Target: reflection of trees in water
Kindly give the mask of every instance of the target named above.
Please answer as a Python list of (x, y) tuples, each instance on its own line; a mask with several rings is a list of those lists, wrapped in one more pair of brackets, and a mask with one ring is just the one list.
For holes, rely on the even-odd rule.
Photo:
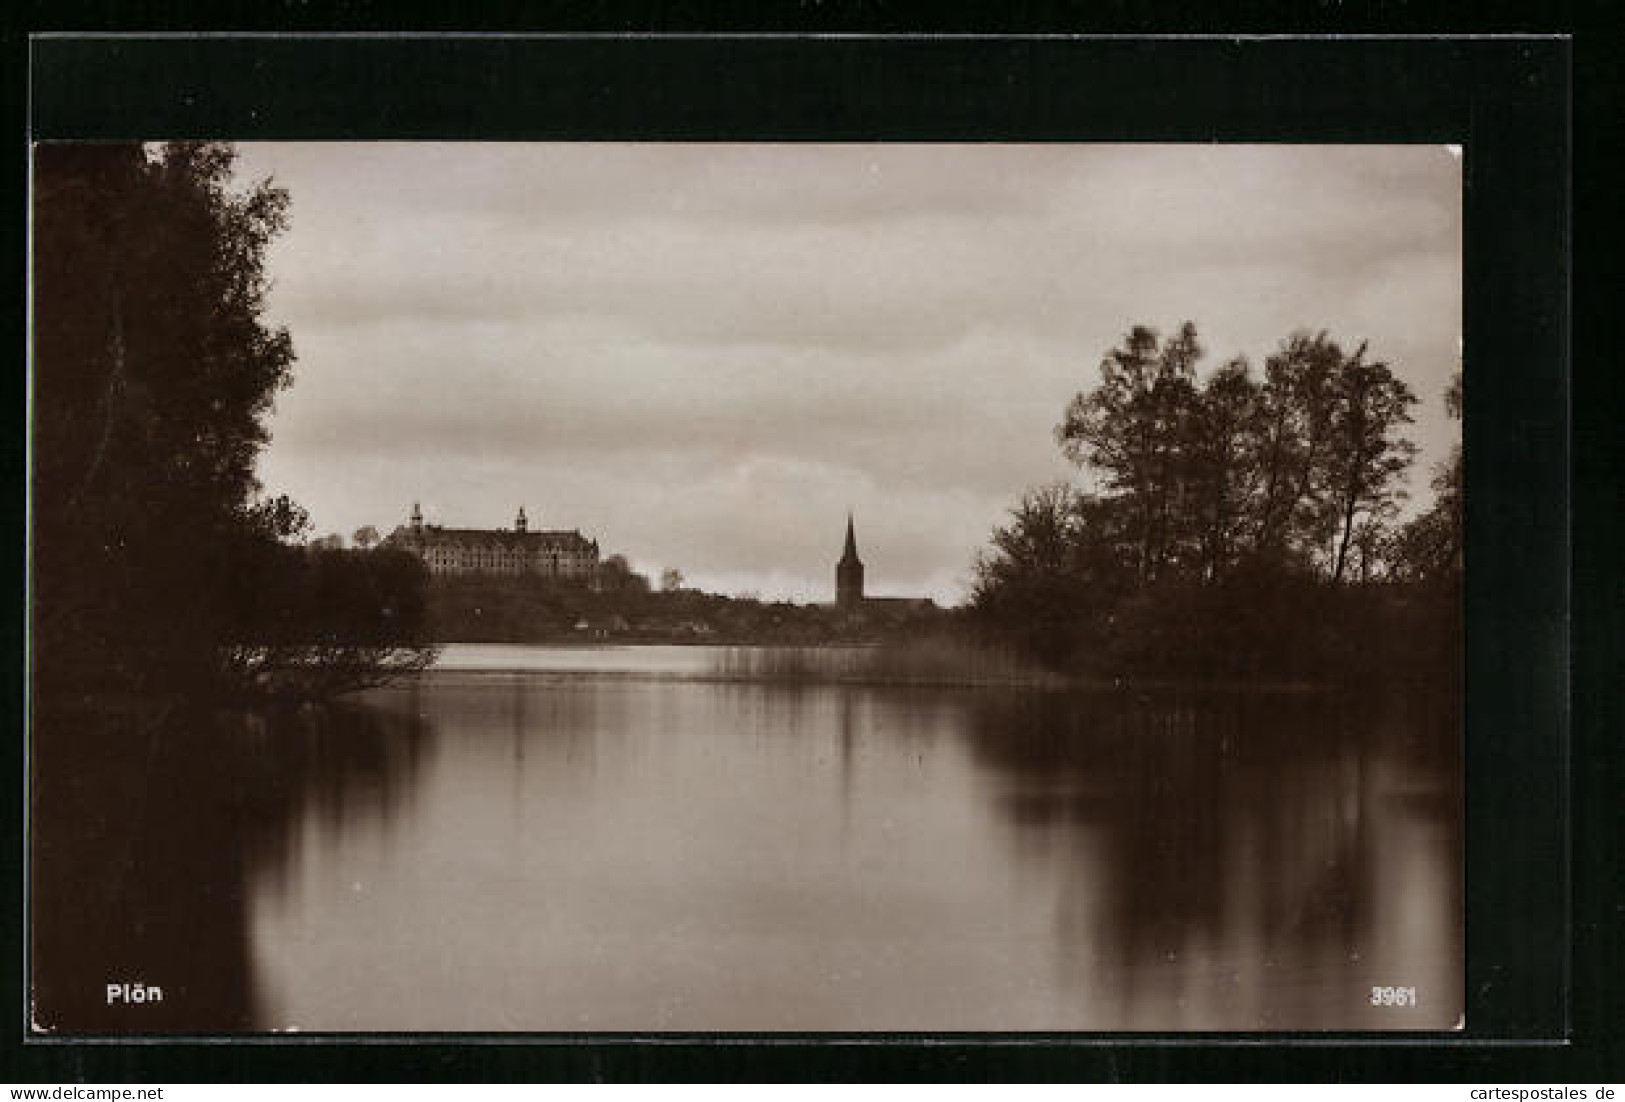
[[(280, 879), (289, 867), (292, 830), (309, 815), (334, 832), (397, 819), (433, 731), (415, 716), (337, 706), (295, 714), (79, 713), (35, 716), (33, 745), (32, 878), (34, 1020), (40, 1027), (58, 1032), (210, 1032), (254, 1029), (260, 1019), (248, 938), (250, 880), (262, 873)], [(107, 1005), (106, 983), (152, 984), (163, 990), (163, 1001), (137, 1006)]]
[[(1341, 968), (1358, 961), (1381, 907), (1397, 903), (1377, 899), (1373, 820), (1408, 797), (1410, 814), (1456, 815), (1459, 715), (1448, 701), (1392, 706), (1323, 694), (1150, 695), (984, 694), (971, 705), (973, 753), (993, 770), (994, 797), (1022, 858), (1059, 870), (1058, 937), (1062, 968), (1099, 997), (1115, 991), (1127, 1013), (1165, 998), (1182, 999), (1193, 983), (1217, 990), (1222, 1001), (1246, 1001), (1244, 989), (1265, 982), (1257, 970), (1279, 968), (1282, 979), (1310, 985), (1343, 984)], [(1227, 975), (1192, 975), (1192, 957), (1236, 963)]]

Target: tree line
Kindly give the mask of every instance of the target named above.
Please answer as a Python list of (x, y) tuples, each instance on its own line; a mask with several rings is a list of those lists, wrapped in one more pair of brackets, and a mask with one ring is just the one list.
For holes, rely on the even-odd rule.
[[(1138, 325), (1100, 363), (1098, 384), (1070, 400), (1054, 433), (1059, 447), (1084, 475), (1089, 489), (1062, 483), (1029, 490), (975, 562), (970, 611), (981, 628), (1059, 665), (1176, 673), (1319, 673), (1377, 666), (1372, 649), (1393, 642), (1431, 669), (1452, 663), (1462, 557), (1461, 456), (1459, 447), (1433, 477), (1434, 505), (1406, 523), (1398, 520), (1416, 447), (1404, 434), (1419, 399), (1388, 364), (1371, 356), (1366, 343), (1347, 349), (1324, 333), (1294, 332), (1266, 359), (1260, 376), (1240, 357), (1200, 376), (1203, 351), (1195, 326), (1187, 321), (1168, 337)], [(1459, 372), (1444, 397), (1452, 417), (1461, 416)]]
[(224, 143), (127, 143), (40, 144), (34, 150), (32, 431), (33, 447), (31, 644), (36, 690), (52, 701), (127, 693), (197, 697), (281, 688), (322, 696), (425, 661), (432, 652), (422, 645), (422, 569), (392, 552), (316, 552), (297, 545), (309, 522), (296, 502), (263, 494), (254, 472), (275, 395), (291, 382), (294, 351), (289, 333), (265, 323), (265, 249), (287, 225), (288, 195), (268, 181), (238, 188), (233, 178), (234, 150)]
[(812, 646), (918, 642), (922, 631), (946, 631), (952, 618), (944, 609), (895, 603), (871, 605), (859, 617), (831, 605), (712, 593), (678, 584), (651, 586), (647, 577), (629, 570), (623, 558), (610, 556), (591, 582), (531, 575), (445, 575), (434, 578), (428, 589), (428, 619), (436, 638), (448, 641), (553, 644), (608, 638), (628, 642), (687, 642), (734, 646)]

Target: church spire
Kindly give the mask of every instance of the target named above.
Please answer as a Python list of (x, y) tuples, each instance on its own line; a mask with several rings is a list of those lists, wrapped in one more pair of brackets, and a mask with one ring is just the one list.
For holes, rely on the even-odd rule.
[(859, 562), (855, 539), (852, 513), (849, 509), (842, 560), (842, 562)]
[(839, 607), (851, 610), (863, 603), (864, 566), (858, 556), (852, 515), (849, 510), (843, 554), (836, 567), (836, 600)]

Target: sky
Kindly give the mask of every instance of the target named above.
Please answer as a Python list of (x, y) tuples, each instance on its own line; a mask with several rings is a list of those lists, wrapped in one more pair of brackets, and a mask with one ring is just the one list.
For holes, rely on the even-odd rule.
[(1255, 368), (1294, 330), (1320, 331), (1389, 363), (1422, 399), (1409, 435), (1422, 449), (1411, 479), (1416, 505), (1429, 500), (1428, 477), (1460, 435), (1441, 398), (1461, 349), (1461, 178), (1459, 152), (1446, 146), (364, 143), (241, 144), (241, 179), (271, 178), (291, 194), (291, 226), (270, 248), (268, 321), (289, 327), (297, 354), (293, 386), (279, 394), (259, 472), (267, 493), (287, 493), (309, 510), (316, 533), (393, 529), (419, 501), (428, 522), (460, 527), (509, 527), (522, 504), (533, 528), (578, 529), (653, 576), (670, 566), (705, 590), (827, 601), (850, 509), (871, 593), (962, 600), (974, 555), (1028, 486), (1084, 476), (1061, 457), (1052, 433), (1070, 397), (1097, 384), (1099, 359), (1133, 326), (1196, 322), (1210, 370), (1240, 354)]

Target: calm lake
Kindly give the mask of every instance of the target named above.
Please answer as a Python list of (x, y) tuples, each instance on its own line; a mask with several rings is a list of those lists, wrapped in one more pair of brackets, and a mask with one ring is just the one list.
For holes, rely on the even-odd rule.
[[(1459, 703), (1417, 690), (1353, 699), (1338, 694), (898, 687), (715, 680), (720, 651), (701, 647), (564, 649), (450, 646), (435, 671), (327, 709), (290, 713), (36, 719), (33, 833), (35, 1023), (59, 1031), (957, 1031), (1443, 1029), (1456, 1025), (1463, 1005)], [(1373, 1005), (1372, 987), (1413, 987), (1417, 1005)], [(108, 1003), (108, 983), (159, 989), (159, 998)]]

